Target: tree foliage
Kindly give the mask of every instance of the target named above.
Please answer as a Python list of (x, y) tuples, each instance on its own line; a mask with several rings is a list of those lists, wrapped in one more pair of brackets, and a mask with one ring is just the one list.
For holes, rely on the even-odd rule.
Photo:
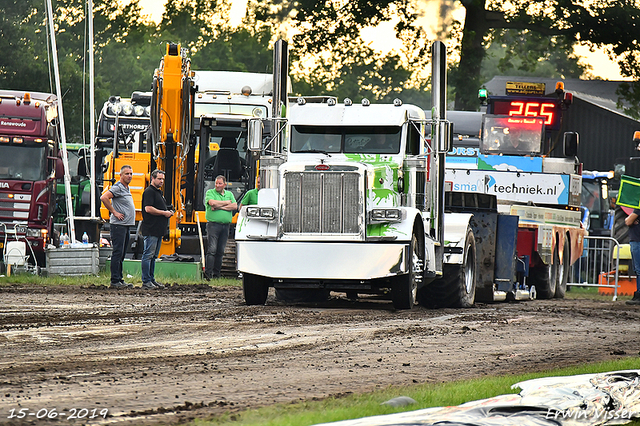
[[(522, 0), (508, 4), (497, 0), (460, 0), (466, 11), (466, 16), (460, 49), (460, 61), (453, 74), (451, 79), (456, 88), (456, 106), (465, 109), (476, 109), (476, 92), (480, 86), (481, 64), (485, 56), (487, 45), (491, 38), (491, 31), (511, 29), (534, 34), (540, 39), (540, 46), (548, 48), (547, 40), (559, 42), (558, 47), (570, 47), (577, 43), (606, 49), (611, 57), (618, 58), (623, 75), (632, 76), (637, 79), (640, 75), (637, 59), (637, 26), (640, 21), (640, 6), (636, 0), (601, 0), (597, 1), (577, 0)], [(524, 55), (525, 63), (529, 55)]]
[[(307, 0), (293, 2), (276, 0), (270, 3), (264, 3), (256, 8), (256, 15), (276, 27), (286, 22), (296, 30), (291, 43), (297, 53), (292, 56), (295, 61), (293, 68), (294, 86), (300, 94), (321, 94), (337, 96), (341, 98), (348, 97), (356, 101), (365, 98), (374, 101), (392, 101), (396, 96), (428, 107), (429, 97), (426, 91), (429, 79), (423, 71), (428, 65), (428, 41), (422, 28), (413, 24), (419, 15), (410, 1), (385, 0), (381, 1), (367, 0), (331, 0), (327, 1)], [(396, 29), (397, 37), (403, 41), (404, 47), (401, 51), (379, 52), (373, 49), (362, 37), (361, 29), (397, 19)]]
[[(270, 28), (263, 25), (231, 29), (224, 22), (224, 15), (228, 10), (228, 3), (199, 0), (169, 0), (161, 22), (157, 24), (144, 20), (138, 0), (134, 0), (123, 7), (116, 2), (94, 0), (95, 104), (97, 111), (110, 95), (130, 96), (132, 92), (150, 90), (154, 71), (165, 53), (167, 43), (176, 42), (189, 49), (194, 68), (264, 72), (270, 67), (272, 61), (269, 46), (272, 36)], [(42, 0), (0, 0), (0, 48), (11, 53), (0, 56), (0, 88), (55, 93), (52, 58), (49, 53), (49, 45), (46, 6)], [(53, 2), (54, 15), (67, 138), (71, 141), (89, 140), (88, 87), (88, 65), (86, 0), (59, 0)]]
[[(157, 24), (144, 19), (138, 0), (120, 6), (118, 2), (94, 0), (95, 76), (96, 108), (100, 108), (109, 95), (129, 96), (133, 91), (149, 90), (154, 70), (165, 53), (167, 42), (176, 42), (188, 49), (194, 69), (270, 72), (272, 67), (271, 48), (275, 39), (293, 34), (290, 45), (290, 62), (295, 94), (347, 96), (358, 102), (363, 96), (373, 101), (390, 101), (395, 97), (429, 108), (429, 40), (420, 23), (422, 13), (419, 0), (249, 0), (247, 17), (239, 28), (230, 27), (228, 20), (230, 0), (168, 0), (161, 22)], [(451, 65), (449, 81), (455, 92), (457, 109), (475, 109), (477, 89), (495, 74), (540, 75), (564, 78), (584, 76), (588, 70), (571, 51), (577, 43), (605, 49), (619, 61), (622, 74), (640, 81), (640, 60), (636, 34), (640, 11), (637, 0), (523, 0), (508, 3), (498, 0), (456, 0), (466, 11), (465, 23), (454, 23), (448, 43), (459, 62)], [(0, 47), (4, 53), (0, 59), (0, 88), (54, 92), (45, 5), (42, 0), (0, 0)], [(53, 2), (67, 132), (71, 138), (88, 140), (88, 76), (86, 2), (79, 0), (58, 0)], [(362, 38), (362, 29), (393, 21), (396, 35), (404, 47), (388, 52), (377, 51)], [(630, 83), (621, 87), (619, 95), (632, 103), (627, 112), (640, 115), (640, 85)], [(444, 6), (439, 13), (447, 15), (450, 11)]]

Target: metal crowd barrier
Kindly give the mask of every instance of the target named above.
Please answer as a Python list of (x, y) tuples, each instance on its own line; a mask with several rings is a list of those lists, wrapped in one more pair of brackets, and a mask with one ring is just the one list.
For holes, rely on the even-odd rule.
[(586, 236), (584, 240), (584, 247), (582, 255), (571, 267), (569, 276), (567, 286), (598, 287), (608, 287), (613, 288), (613, 301), (617, 301), (620, 254), (620, 245), (616, 239), (611, 237)]

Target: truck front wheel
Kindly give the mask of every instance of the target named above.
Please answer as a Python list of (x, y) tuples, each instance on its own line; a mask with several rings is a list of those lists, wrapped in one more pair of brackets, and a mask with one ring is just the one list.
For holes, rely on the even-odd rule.
[(245, 301), (247, 305), (264, 305), (266, 301), (269, 287), (267, 278), (257, 275), (245, 273), (243, 276), (243, 290)]
[(412, 309), (416, 301), (418, 283), (422, 278), (424, 263), (424, 254), (415, 232), (414, 232), (411, 239), (409, 255), (409, 273), (398, 277), (394, 283), (391, 293), (393, 305), (395, 309)]

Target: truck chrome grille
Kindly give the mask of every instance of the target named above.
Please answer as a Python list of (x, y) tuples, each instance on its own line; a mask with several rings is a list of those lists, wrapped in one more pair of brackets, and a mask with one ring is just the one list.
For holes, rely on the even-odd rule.
[(283, 233), (316, 233), (339, 234), (359, 234), (359, 219), (362, 209), (360, 191), (358, 190), (359, 180), (359, 174), (355, 172), (291, 172), (285, 173), (285, 209), (283, 221)]

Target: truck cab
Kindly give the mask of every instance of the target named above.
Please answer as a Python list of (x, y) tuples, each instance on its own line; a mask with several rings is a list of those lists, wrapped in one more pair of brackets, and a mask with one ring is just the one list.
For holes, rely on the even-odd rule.
[[(1, 152), (0, 159), (0, 243), (3, 255), (24, 259), (28, 257), (28, 261), (33, 265), (44, 266), (46, 245), (51, 242), (53, 234), (53, 218), (55, 206), (56, 180), (56, 171), (62, 176), (62, 162), (58, 155), (58, 138), (57, 101), (55, 95), (44, 93), (8, 91), (4, 90), (0, 92), (0, 148)], [(7, 243), (16, 242), (13, 247), (20, 246), (15, 255), (6, 252)]]
[(318, 104), (308, 103), (302, 98), (290, 108), (285, 138), (279, 155), (263, 156), (260, 161), (261, 188), (258, 194), (258, 205), (245, 207), (240, 211), (236, 232), (238, 270), (242, 272), (245, 299), (249, 305), (265, 303), (268, 288), (317, 290), (388, 295), (396, 308), (405, 309), (413, 306), (420, 288), (441, 274), (436, 257), (436, 244), (437, 174), (429, 175), (436, 157), (424, 137), (427, 122), (420, 108), (397, 101), (393, 104), (370, 104), (366, 99), (358, 105), (346, 98), (342, 104), (333, 101)]

